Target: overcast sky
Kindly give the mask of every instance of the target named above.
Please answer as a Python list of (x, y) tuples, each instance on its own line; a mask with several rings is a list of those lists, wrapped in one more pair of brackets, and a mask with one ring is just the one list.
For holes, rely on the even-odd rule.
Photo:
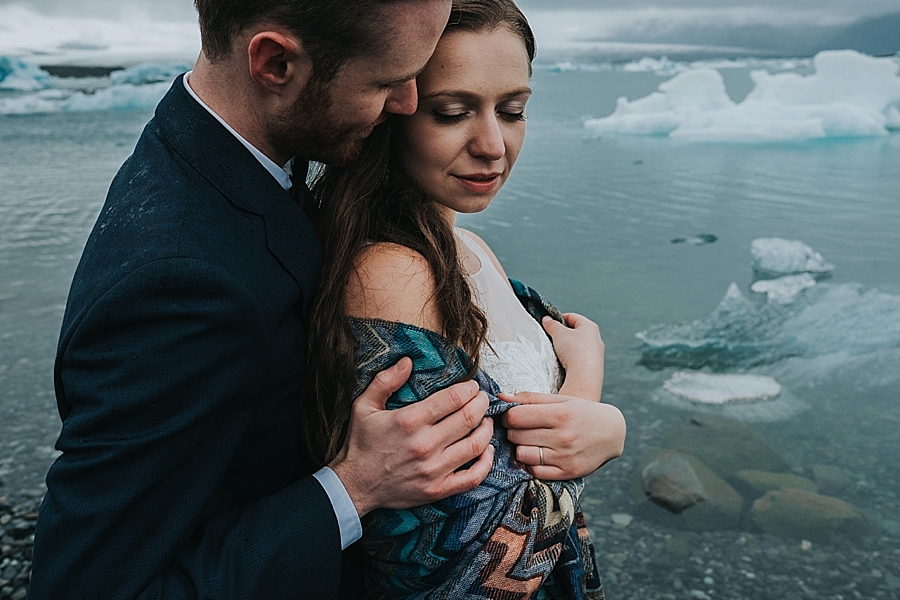
[[(670, 0), (666, 1), (656, 0), (518, 0), (524, 9), (552, 9), (557, 10), (571, 8), (603, 10), (656, 8), (665, 9), (692, 8), (721, 9), (757, 7), (770, 9), (774, 12), (781, 11), (807, 11), (811, 13), (825, 15), (831, 14), (843, 17), (863, 17), (900, 11), (900, 0)], [(36, 8), (45, 13), (90, 16), (110, 16), (139, 7), (148, 11), (157, 19), (179, 19), (192, 18), (194, 14), (191, 0), (0, 0), (0, 5), (21, 4)]]
[[(854, 31), (850, 38), (841, 33), (855, 22), (891, 13), (900, 14), (900, 0), (517, 0), (531, 19), (543, 50), (562, 47), (571, 42), (648, 43), (723, 47), (756, 50), (772, 55), (809, 56), (821, 49), (848, 47), (875, 54), (892, 54), (900, 49), (896, 31), (900, 26), (900, 18), (878, 20)], [(189, 38), (196, 38), (196, 17), (192, 0), (0, 0), (0, 9), (20, 4), (30, 10), (18, 12), (19, 23), (0, 23), (0, 45), (21, 47), (27, 44), (20, 40), (10, 44), (18, 29), (23, 35), (25, 22), (31, 22), (29, 31), (46, 33), (28, 41), (28, 47), (49, 39), (49, 26), (72, 31), (59, 34), (70, 47), (71, 37), (80, 44), (91, 42), (95, 30), (104, 29), (106, 38), (126, 24), (143, 32), (151, 22), (173, 22), (170, 26), (191, 27)], [(99, 28), (85, 23), (94, 18), (103, 19), (107, 25)], [(35, 12), (43, 14), (47, 18), (35, 20), (26, 16)], [(875, 45), (865, 45), (871, 38)], [(105, 38), (102, 44), (111, 45)], [(68, 21), (72, 17), (85, 17)]]

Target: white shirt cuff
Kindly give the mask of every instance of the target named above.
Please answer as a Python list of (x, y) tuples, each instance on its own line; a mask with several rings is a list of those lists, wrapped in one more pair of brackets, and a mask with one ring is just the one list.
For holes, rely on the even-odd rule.
[(338, 476), (329, 467), (324, 467), (313, 475), (324, 489), (330, 500), (338, 520), (342, 550), (346, 548), (361, 538), (362, 534), (362, 526), (356, 509), (350, 497)]

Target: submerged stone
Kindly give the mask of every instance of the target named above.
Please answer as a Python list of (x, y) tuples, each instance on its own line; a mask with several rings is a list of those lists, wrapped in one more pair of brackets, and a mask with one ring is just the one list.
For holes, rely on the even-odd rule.
[(651, 501), (676, 514), (681, 512), (707, 499), (703, 486), (688, 458), (673, 451), (664, 451), (641, 471), (644, 492)]
[(763, 493), (774, 490), (793, 489), (800, 489), (816, 493), (819, 491), (818, 485), (814, 482), (808, 479), (788, 473), (773, 473), (755, 470), (741, 470), (736, 475), (737, 479), (758, 493)]
[(842, 500), (799, 489), (772, 490), (754, 503), (751, 510), (752, 519), (766, 532), (773, 535), (818, 541), (832, 541), (842, 538), (855, 538), (874, 533), (877, 529), (876, 525), (858, 509)]
[[(633, 482), (633, 498), (638, 505), (638, 509), (643, 515), (672, 527), (696, 531), (710, 531), (736, 528), (740, 522), (743, 505), (742, 497), (726, 482), (694, 456), (664, 450), (647, 458), (636, 472)], [(645, 473), (652, 474), (651, 480), (657, 480), (652, 496), (648, 495), (644, 487)], [(672, 504), (682, 508), (677, 514), (671, 508)], [(667, 485), (662, 484), (662, 479), (668, 479)], [(648, 472), (646, 467), (655, 466)], [(698, 501), (688, 506), (693, 499)]]
[(662, 441), (663, 447), (694, 456), (720, 476), (726, 478), (732, 477), (740, 470), (756, 470), (776, 473), (790, 471), (790, 465), (784, 457), (775, 450), (752, 429), (744, 423), (714, 415), (697, 415), (664, 437)]
[(829, 495), (835, 495), (839, 494), (845, 490), (852, 484), (852, 480), (846, 472), (837, 467), (822, 465), (814, 465), (812, 468), (814, 478), (822, 493)]

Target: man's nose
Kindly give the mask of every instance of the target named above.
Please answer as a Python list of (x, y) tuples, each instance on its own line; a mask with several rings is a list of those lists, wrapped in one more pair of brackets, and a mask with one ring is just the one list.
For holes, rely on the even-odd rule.
[(417, 89), (415, 80), (411, 80), (401, 85), (392, 89), (385, 102), (384, 111), (392, 114), (407, 115), (411, 115), (415, 113), (417, 108)]

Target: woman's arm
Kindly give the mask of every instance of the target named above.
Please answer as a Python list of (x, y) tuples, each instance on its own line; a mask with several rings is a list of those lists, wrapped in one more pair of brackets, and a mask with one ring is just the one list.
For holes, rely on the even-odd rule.
[(405, 323), (442, 333), (443, 323), (435, 298), (435, 285), (432, 271), (425, 258), (417, 252), (404, 246), (391, 243), (377, 243), (366, 247), (357, 259), (346, 285), (344, 299), (346, 314), (352, 317), (377, 319)]
[[(375, 404), (366, 392), (353, 403), (353, 417), (345, 445), (338, 457), (329, 465), (341, 478), (361, 517), (375, 507), (404, 508), (430, 503), (474, 488), (486, 477), (493, 461), (494, 450), (490, 443), (493, 431), (493, 420), (484, 416), (489, 402), (484, 392), (473, 395), (474, 382), (465, 381), (437, 392), (417, 403), (394, 411), (385, 411), (384, 401)], [(442, 324), (434, 299), (433, 277), (426, 260), (416, 252), (399, 245), (382, 243), (367, 247), (357, 260), (344, 291), (345, 311), (352, 317), (406, 323), (434, 331), (441, 331)], [(345, 477), (346, 458), (350, 455), (372, 458), (377, 453), (376, 467), (364, 471), (365, 477)], [(357, 435), (353, 422), (365, 423), (369, 435)], [(388, 371), (404, 368), (409, 373), (409, 361), (402, 359)], [(396, 482), (393, 486), (376, 485), (389, 476)], [(372, 382), (377, 387), (383, 387), (382, 372)], [(383, 448), (383, 439), (397, 440), (391, 448)]]

